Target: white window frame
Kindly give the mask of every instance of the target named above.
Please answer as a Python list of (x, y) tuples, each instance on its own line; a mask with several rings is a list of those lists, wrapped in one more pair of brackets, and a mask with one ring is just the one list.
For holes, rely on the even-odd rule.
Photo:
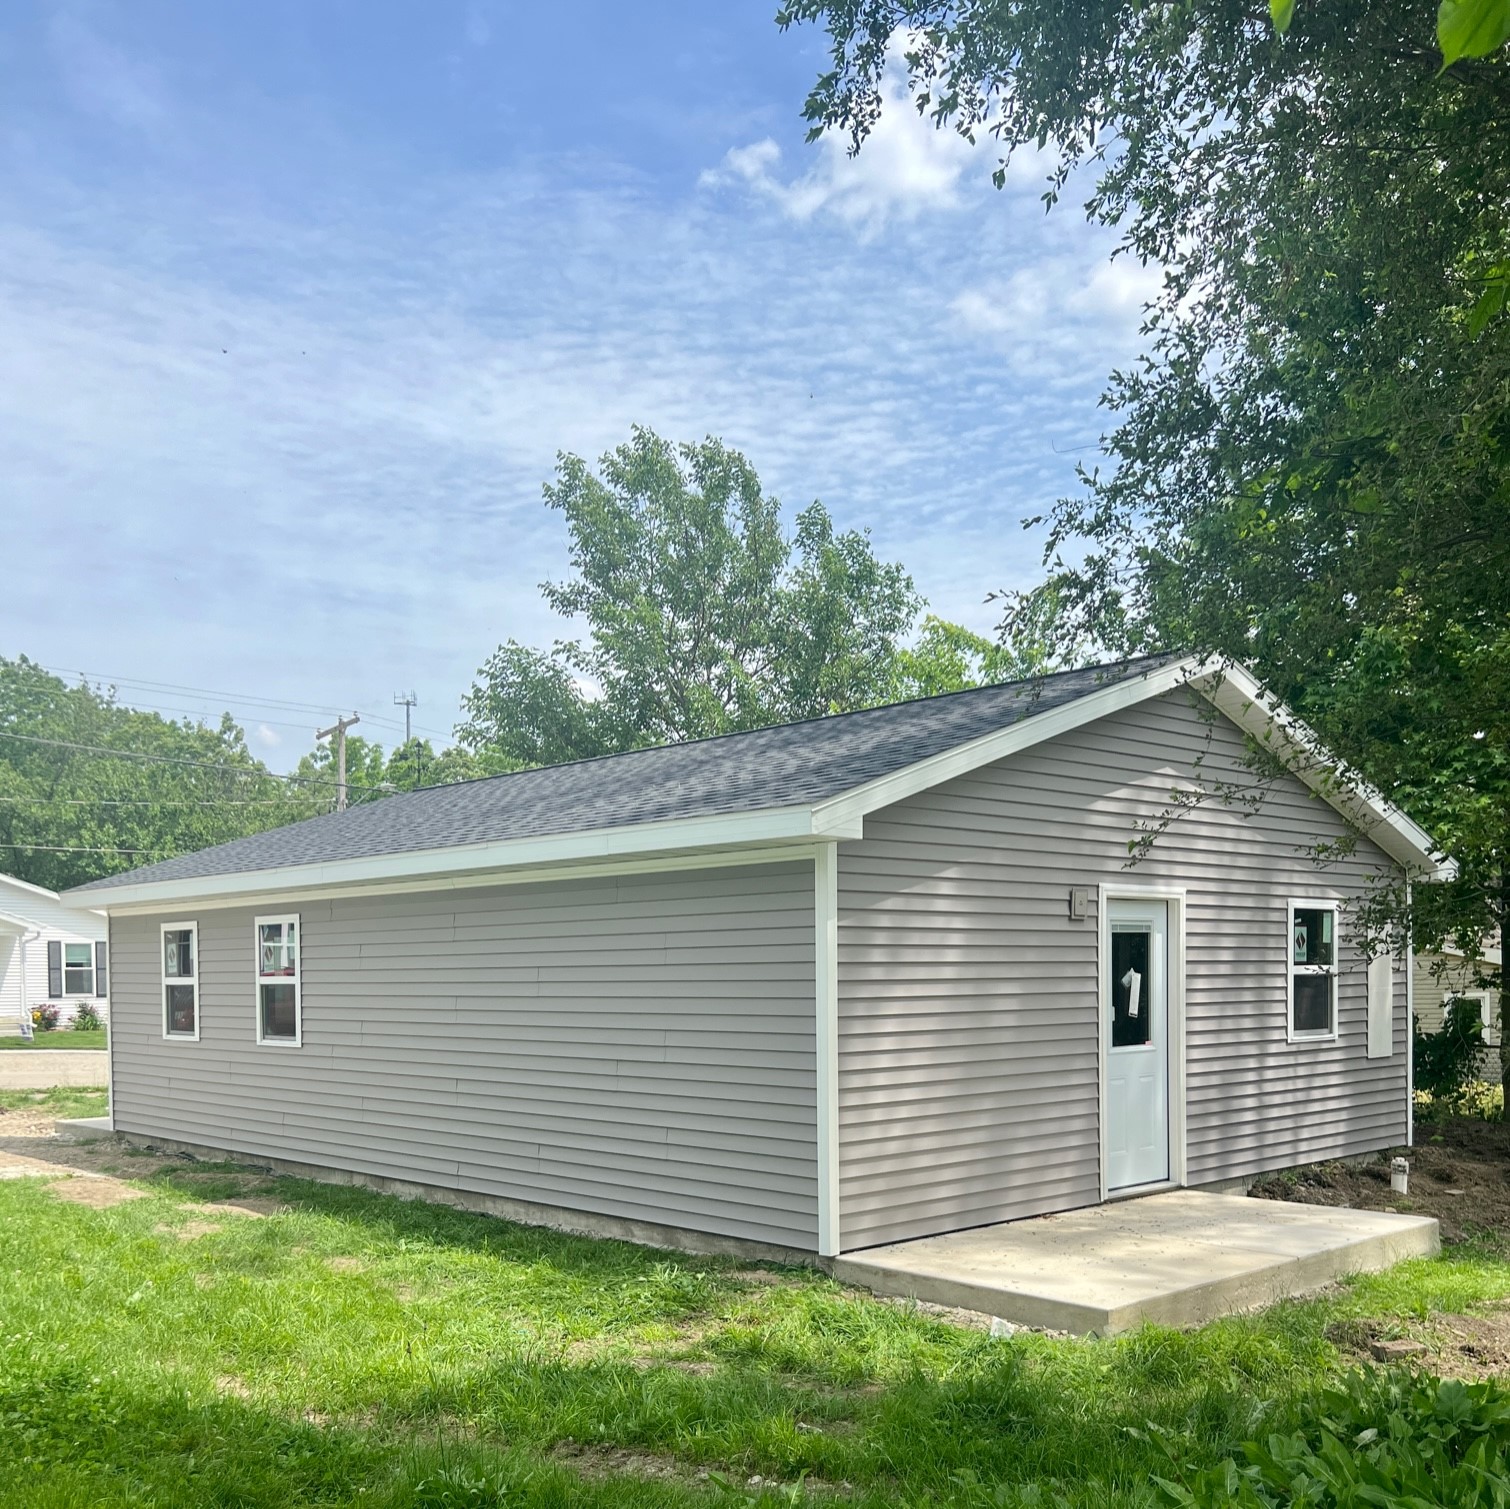
[[(200, 956), (196, 921), (179, 921), (161, 924), (158, 958), (161, 979), (160, 1002), (162, 1033), (164, 1040), (175, 1042), (198, 1042), (200, 1038), (202, 997), (199, 972)], [(169, 985), (192, 985), (194, 992), (194, 1032), (190, 1033), (170, 1031), (167, 990)], [(168, 976), (166, 969), (166, 935), (171, 932), (190, 932), (193, 974), (189, 976)]]
[(1452, 1000), (1462, 998), (1476, 1001), (1479, 1007), (1481, 1023), (1483, 1027), (1483, 1043), (1486, 1048), (1498, 1047), (1500, 1043), (1500, 1030), (1499, 1015), (1491, 990), (1476, 988), (1444, 991), (1442, 1002), (1442, 1022), (1445, 1027), (1447, 1007)]
[[(62, 996), (66, 999), (78, 1000), (95, 998), (95, 951), (93, 942), (75, 940), (62, 940), (61, 947), (62, 981), (63, 985)], [(69, 966), (67, 953), (70, 948), (87, 950), (88, 956), (87, 970), (88, 978), (87, 988), (81, 991), (69, 989), (68, 974), (70, 967), (76, 971), (87, 967), (78, 965)]]
[[(1340, 903), (1334, 898), (1291, 898), (1287, 905), (1285, 937), (1284, 941), (1286, 968), (1286, 1020), (1287, 1042), (1294, 1044), (1333, 1043), (1340, 1039), (1340, 956), (1341, 952)], [(1294, 960), (1294, 935), (1297, 910), (1327, 911), (1333, 915), (1333, 959), (1330, 965), (1297, 965)], [(1297, 1031), (1295, 1027), (1295, 995), (1294, 984), (1297, 974), (1312, 975), (1329, 975), (1332, 979), (1331, 1002), (1331, 1028), (1326, 1031)]]
[[(302, 1048), (302, 972), (303, 932), (300, 913), (282, 913), (256, 917), (254, 921), (253, 955), (255, 1027), (257, 1045), (287, 1048)], [(264, 975), (261, 970), (261, 928), (272, 924), (293, 925), (296, 931), (293, 975)], [(295, 1031), (293, 1037), (270, 1037), (263, 1034), (262, 985), (267, 984), (285, 984), (292, 983), (294, 988), (294, 1013)]]

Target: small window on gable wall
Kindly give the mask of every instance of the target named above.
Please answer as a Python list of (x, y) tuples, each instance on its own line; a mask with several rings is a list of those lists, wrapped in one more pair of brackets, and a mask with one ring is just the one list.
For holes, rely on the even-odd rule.
[(300, 1046), (302, 1039), (302, 1012), (300, 970), (300, 930), (298, 916), (258, 918), (255, 923), (257, 1038), (258, 1043)]
[(1289, 1036), (1292, 1041), (1335, 1038), (1337, 1034), (1337, 959), (1338, 913), (1335, 902), (1292, 901), (1289, 908)]
[(197, 926), (193, 922), (165, 924), (161, 929), (163, 1005), (163, 1031), (165, 1037), (197, 1040), (199, 1035), (197, 1008), (198, 963)]

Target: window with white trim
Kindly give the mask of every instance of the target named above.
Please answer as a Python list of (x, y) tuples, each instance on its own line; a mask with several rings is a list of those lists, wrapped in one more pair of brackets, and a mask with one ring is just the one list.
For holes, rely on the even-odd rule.
[(91, 943), (63, 943), (64, 996), (93, 996), (95, 991), (94, 949)]
[(1337, 1034), (1337, 962), (1338, 906), (1332, 901), (1292, 901), (1289, 906), (1289, 1036), (1292, 1041), (1335, 1038)]
[(197, 1040), (199, 1035), (197, 976), (198, 957), (197, 924), (193, 922), (163, 924), (161, 929), (163, 1002), (163, 1031), (165, 1037)]
[(300, 979), (299, 919), (297, 915), (258, 918), (255, 922), (257, 1035), (258, 1043), (299, 1046), (302, 1039), (302, 1009)]

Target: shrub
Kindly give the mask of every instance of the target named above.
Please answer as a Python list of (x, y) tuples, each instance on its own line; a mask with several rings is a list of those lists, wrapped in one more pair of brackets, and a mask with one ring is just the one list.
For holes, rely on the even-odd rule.
[(41, 1032), (49, 1032), (57, 1029), (60, 1016), (60, 1009), (57, 1005), (48, 1003), (34, 1007), (31, 1014), (34, 1030)]
[(1350, 1374), (1340, 1388), (1328, 1391), (1300, 1408), (1295, 1432), (1244, 1443), (1245, 1465), (1230, 1460), (1182, 1481), (1157, 1480), (1168, 1504), (1184, 1509), (1273, 1509), (1302, 1504), (1314, 1509), (1340, 1509), (1366, 1505), (1379, 1509), (1498, 1509), (1510, 1501), (1510, 1390), (1494, 1380), (1473, 1385), (1416, 1374), (1370, 1370)]
[(1444, 1006), (1444, 1021), (1441, 1029), (1433, 1033), (1422, 1032), (1418, 1022), (1413, 1023), (1413, 1044), (1415, 1059), (1415, 1085), (1437, 1098), (1460, 1094), (1475, 1073), (1483, 1048), (1483, 1029), (1477, 1003), (1458, 996)]
[(97, 1031), (102, 1027), (103, 1021), (98, 1010), (92, 1003), (84, 1002), (77, 1006), (72, 1024), (73, 1029), (77, 1031)]
[(1457, 1095), (1435, 1096), (1421, 1090), (1415, 1093), (1415, 1118), (1418, 1124), (1439, 1123), (1455, 1117), (1461, 1117), (1492, 1122), (1504, 1120), (1503, 1084), (1472, 1080)]

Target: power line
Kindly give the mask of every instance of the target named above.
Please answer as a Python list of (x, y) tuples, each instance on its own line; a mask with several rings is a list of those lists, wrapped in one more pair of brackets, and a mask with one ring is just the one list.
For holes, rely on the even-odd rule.
[[(287, 711), (322, 714), (329, 710), (325, 705), (304, 703), (287, 699), (258, 697), (253, 695), (232, 693), (180, 684), (117, 676), (75, 668), (65, 668), (34, 662), (40, 669), (64, 676), (78, 676), (86, 680), (152, 692), (184, 693), (217, 698), (258, 708), (271, 708)], [(397, 719), (365, 714), (365, 721), (395, 730), (399, 727)], [(453, 736), (435, 729), (421, 728), (420, 733), (443, 739)], [(277, 726), (302, 727), (302, 724), (281, 723)], [(278, 720), (264, 719), (270, 724)]]
[[(341, 784), (326, 777), (276, 774), (261, 767), (239, 767), (172, 756), (143, 753), (0, 731), (0, 739), (11, 739), (45, 746), (153, 763), (164, 763), (217, 771), (228, 774), (299, 784), (329, 786)], [(372, 791), (379, 788), (358, 785), (356, 789)]]
[(62, 846), (8, 843), (0, 843), (0, 848), (11, 850), (22, 850), (32, 852), (109, 854), (133, 856), (167, 854), (168, 851), (156, 850), (85, 846)]
[(228, 799), (220, 800), (169, 798), (155, 799), (73, 798), (0, 795), (0, 801), (30, 805), (137, 807), (161, 808), (166, 807), (239, 808), (286, 806), (290, 800), (288, 796), (250, 799)]

